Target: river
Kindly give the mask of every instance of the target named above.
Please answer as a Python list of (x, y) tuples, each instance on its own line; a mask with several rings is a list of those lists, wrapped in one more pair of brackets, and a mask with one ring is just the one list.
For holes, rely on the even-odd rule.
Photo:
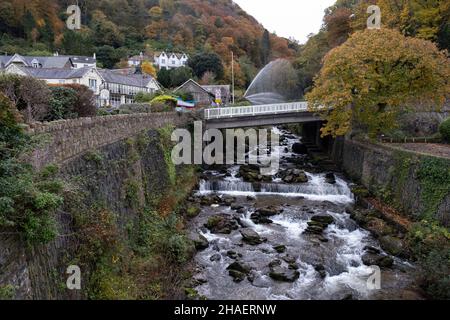
[[(313, 165), (308, 156), (292, 153), (292, 145), (302, 139), (284, 129), (274, 128), (284, 138), (279, 146), (280, 172), (293, 172), (293, 176), (305, 174), (308, 181), (300, 183), (286, 183), (286, 174), (279, 174), (264, 182), (258, 183), (245, 182), (240, 173), (240, 165), (204, 171), (196, 196), (202, 204), (200, 214), (192, 220), (192, 229), (208, 240), (209, 246), (195, 255), (196, 270), (194, 276), (198, 294), (208, 299), (235, 299), (239, 300), (274, 299), (404, 299), (414, 283), (414, 266), (408, 262), (386, 255), (374, 237), (367, 231), (359, 227), (351, 218), (349, 213), (355, 206), (349, 183), (337, 169), (331, 174), (319, 165)], [(381, 289), (368, 285), (368, 278), (374, 274), (375, 269), (365, 264), (363, 256), (370, 253), (385, 257), (389, 265), (381, 270)], [(204, 226), (218, 214), (232, 228), (223, 232)], [(248, 239), (243, 239), (243, 229)]]

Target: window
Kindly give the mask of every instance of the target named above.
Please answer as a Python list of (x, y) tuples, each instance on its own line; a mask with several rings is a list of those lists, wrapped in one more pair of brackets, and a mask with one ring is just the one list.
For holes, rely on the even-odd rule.
[(166, 60), (165, 59), (161, 59), (161, 63), (164, 64), (166, 63)]
[(174, 60), (172, 60), (172, 64), (175, 65), (176, 63), (176, 61)]
[(97, 80), (93, 79), (89, 79), (89, 87), (92, 89), (96, 89), (97, 85)]
[(59, 80), (59, 84), (64, 84), (65, 81), (63, 80)]

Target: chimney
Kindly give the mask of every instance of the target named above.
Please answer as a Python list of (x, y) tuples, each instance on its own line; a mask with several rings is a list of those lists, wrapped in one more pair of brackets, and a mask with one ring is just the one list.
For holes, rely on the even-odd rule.
[(93, 56), (93, 58), (96, 59), (96, 53), (94, 51)]

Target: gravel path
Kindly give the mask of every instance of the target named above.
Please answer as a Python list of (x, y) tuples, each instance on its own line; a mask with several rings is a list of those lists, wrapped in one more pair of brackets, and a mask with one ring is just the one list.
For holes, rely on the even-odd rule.
[(393, 147), (404, 149), (432, 155), (448, 158), (450, 159), (450, 144), (425, 143), (390, 143), (386, 145), (389, 145)]

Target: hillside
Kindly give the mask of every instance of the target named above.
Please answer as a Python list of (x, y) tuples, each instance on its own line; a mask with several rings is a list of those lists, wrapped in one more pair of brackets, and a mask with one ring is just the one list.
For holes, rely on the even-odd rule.
[(255, 75), (255, 71), (275, 57), (294, 57), (297, 45), (267, 32), (261, 24), (230, 0), (102, 0), (98, 1), (82, 0), (77, 1), (82, 10), (82, 30), (74, 32), (65, 28), (65, 10), (68, 5), (76, 3), (72, 0), (3, 0), (0, 5), (0, 51), (10, 53), (18, 52), (24, 54), (50, 54), (56, 50), (63, 54), (92, 55), (95, 51), (101, 65), (108, 67), (120, 66), (120, 60), (143, 51), (150, 55), (155, 51), (164, 49), (187, 52), (191, 54), (202, 51), (218, 53), (225, 65), (229, 65), (231, 50), (235, 53), (239, 62), (237, 66), (237, 82), (243, 86)]

